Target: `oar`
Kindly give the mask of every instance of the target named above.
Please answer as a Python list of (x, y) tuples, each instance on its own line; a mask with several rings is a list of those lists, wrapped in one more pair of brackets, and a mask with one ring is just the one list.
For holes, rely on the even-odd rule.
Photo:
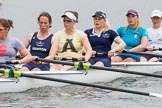
[(6, 61), (4, 62), (0, 62), (0, 64), (20, 64), (17, 62)]
[(153, 51), (160, 50), (158, 51), (162, 51), (162, 48), (154, 48)]
[(122, 53), (126, 53), (139, 55), (146, 55), (154, 57), (161, 57), (162, 59), (162, 55), (150, 53), (142, 52), (136, 52), (128, 51), (124, 50), (123, 52), (122, 50)]
[(78, 61), (78, 59), (76, 58), (69, 59), (67, 58), (62, 58), (62, 61)]
[[(55, 78), (48, 77), (36, 75), (23, 73), (16, 71), (11, 71), (14, 72), (9, 74), (12, 74), (17, 77), (25, 77), (38, 79), (52, 81), (64, 83), (67, 83), (77, 85), (89, 87), (92, 87), (101, 89), (110, 90), (122, 92), (128, 93), (141, 95), (146, 96), (155, 97), (162, 98), (162, 94), (154, 93), (149, 93), (137, 91), (124, 89), (111, 87), (104, 86), (92, 84), (81, 82), (66, 80)], [(3, 73), (4, 75), (4, 71), (2, 70), (0, 70), (0, 73)]]
[(18, 55), (16, 55), (16, 59), (20, 59), (24, 58), (24, 56)]
[(112, 68), (108, 67), (106, 67), (94, 66), (87, 63), (75, 62), (60, 61), (56, 60), (45, 59), (41, 58), (38, 58), (35, 60), (39, 61), (51, 63), (58, 64), (68, 65), (76, 67), (76, 65), (80, 65), (79, 68), (80, 69), (86, 68), (87, 69), (94, 68), (92, 69), (104, 70), (116, 72), (125, 73), (139, 75), (141, 75), (153, 77), (162, 78), (162, 75), (153, 74), (140, 72), (127, 70), (117, 69)]

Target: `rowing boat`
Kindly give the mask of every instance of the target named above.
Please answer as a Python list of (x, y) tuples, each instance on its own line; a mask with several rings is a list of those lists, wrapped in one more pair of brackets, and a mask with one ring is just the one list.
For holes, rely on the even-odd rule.
[[(85, 70), (79, 71), (66, 71), (52, 70), (52, 69), (49, 71), (31, 72), (22, 72), (22, 73), (35, 75), (44, 76), (51, 78), (57, 78), (67, 80), (83, 82), (89, 83), (100, 82), (108, 82), (121, 77), (133, 77), (137, 75), (132, 75), (118, 72), (102, 70), (91, 69), (86, 71)], [(18, 78), (1, 78), (0, 81), (0, 87), (1, 85), (0, 93), (9, 92), (19, 92), (27, 90), (31, 88), (36, 88), (46, 86), (53, 86), (57, 87), (58, 86), (62, 86), (67, 85), (66, 83), (62, 83), (50, 81), (43, 80), (39, 79), (34, 79), (25, 77), (22, 77)], [(114, 69), (121, 69), (138, 71), (140, 72), (153, 73), (153, 72), (162, 70), (162, 63), (158, 62), (150, 63), (134, 63), (130, 62), (132, 63), (114, 63), (112, 64)]]

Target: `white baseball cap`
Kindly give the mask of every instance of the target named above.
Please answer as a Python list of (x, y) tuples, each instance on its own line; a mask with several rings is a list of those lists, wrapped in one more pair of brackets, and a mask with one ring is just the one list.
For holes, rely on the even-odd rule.
[(159, 10), (153, 10), (151, 16), (151, 17), (155, 17), (156, 16), (160, 18), (162, 17), (162, 12)]
[(70, 11), (67, 11), (64, 13), (65, 14), (60, 17), (65, 17), (66, 16), (71, 19), (76, 21), (77, 19), (75, 15)]

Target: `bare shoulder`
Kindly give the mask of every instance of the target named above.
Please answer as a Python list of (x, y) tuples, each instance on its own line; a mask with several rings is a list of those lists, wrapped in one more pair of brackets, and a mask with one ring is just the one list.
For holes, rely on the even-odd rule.
[(34, 33), (31, 33), (26, 36), (26, 40), (32, 41), (31, 40), (32, 38)]
[(58, 35), (54, 34), (51, 40), (51, 44), (56, 43), (58, 40)]

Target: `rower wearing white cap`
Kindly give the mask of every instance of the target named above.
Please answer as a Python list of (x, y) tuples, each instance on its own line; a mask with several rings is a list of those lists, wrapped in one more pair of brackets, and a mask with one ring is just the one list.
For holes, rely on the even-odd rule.
[[(157, 49), (162, 48), (162, 29), (161, 25), (162, 17), (162, 12), (159, 10), (153, 10), (151, 14), (152, 27), (151, 27), (147, 29), (148, 33), (149, 40), (148, 44), (147, 49), (148, 50), (156, 54), (161, 54), (162, 52), (162, 51), (157, 50), (157, 51), (152, 51), (155, 49)], [(159, 59), (156, 57), (148, 56), (144, 56), (145, 59), (148, 59), (146, 60), (150, 62), (154, 61), (156, 61)]]
[[(63, 60), (63, 58), (65, 58), (69, 60), (70, 59), (76, 58), (78, 60), (82, 60), (83, 46), (85, 48), (86, 52), (85, 56), (83, 58), (86, 61), (88, 61), (92, 54), (92, 49), (88, 40), (87, 35), (83, 32), (79, 30), (74, 28), (74, 26), (78, 21), (78, 13), (75, 11), (67, 11), (61, 16), (63, 19), (64, 29), (59, 31), (54, 34), (54, 47), (55, 59)], [(65, 66), (59, 65), (53, 67), (56, 69), (62, 70), (66, 70), (72, 67), (68, 66)], [(56, 57), (56, 53), (58, 54)]]

